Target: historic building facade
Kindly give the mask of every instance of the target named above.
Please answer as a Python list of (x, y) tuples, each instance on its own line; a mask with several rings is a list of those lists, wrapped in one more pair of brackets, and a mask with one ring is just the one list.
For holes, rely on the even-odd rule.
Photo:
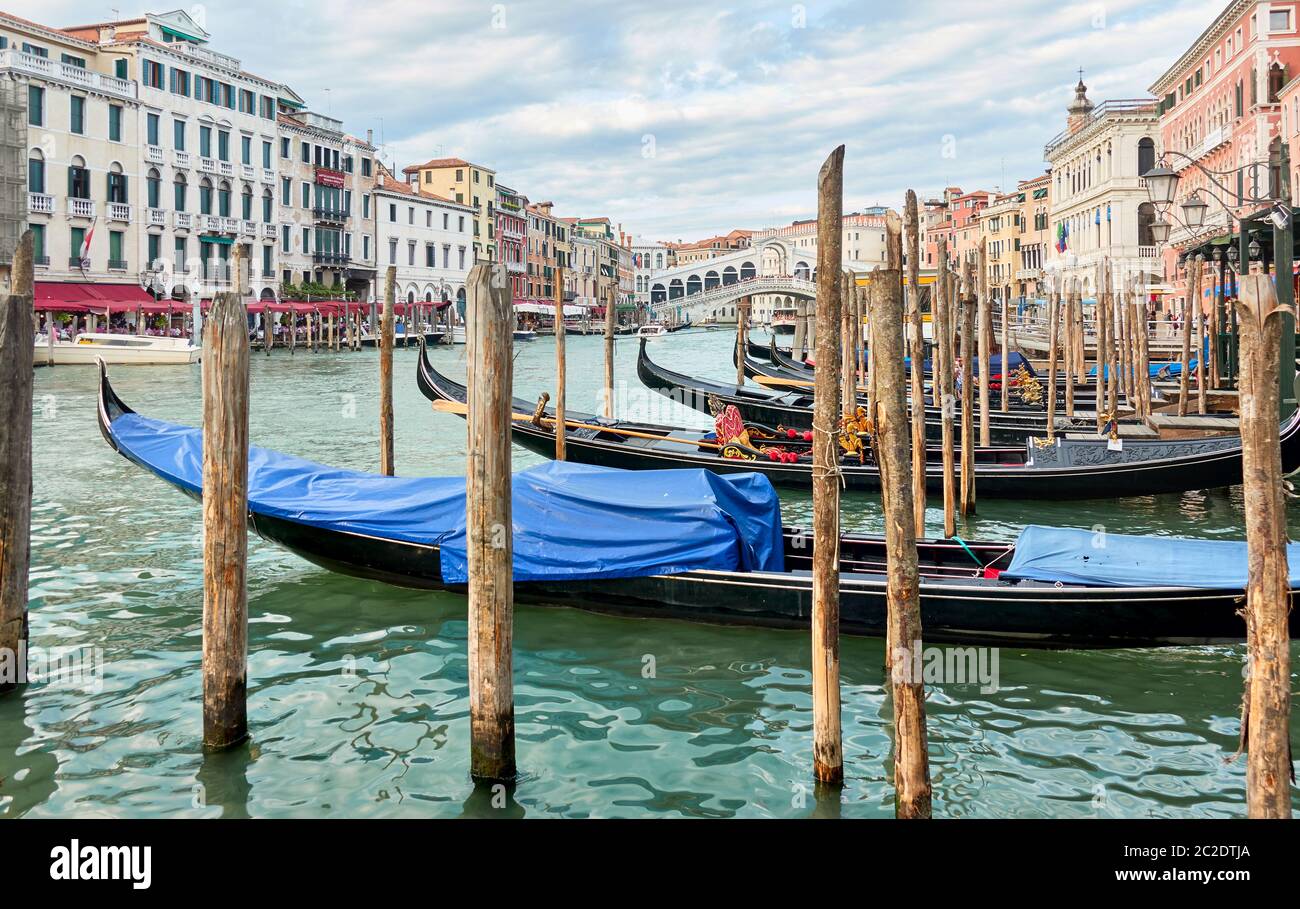
[(439, 158), (405, 168), (403, 172), (411, 183), (418, 181), (423, 189), (474, 209), (472, 249), (475, 261), (493, 261), (497, 254), (495, 238), (496, 232), (496, 174), (492, 169), (457, 158)]
[(1159, 150), (1158, 109), (1155, 99), (1113, 100), (1096, 106), (1088, 99), (1086, 86), (1080, 80), (1068, 112), (1067, 128), (1047, 144), (1044, 155), (1051, 168), (1051, 251), (1045, 267), (1049, 283), (1078, 278), (1086, 296), (1096, 292), (1099, 268), (1106, 259), (1121, 273), (1146, 275), (1149, 281), (1162, 281), (1163, 269), (1151, 227), (1158, 217), (1141, 176), (1155, 165)]
[(472, 230), (473, 208), (441, 198), (395, 176), (382, 167), (374, 190), (375, 226), (379, 273), (385, 274), (389, 266), (396, 266), (397, 299), (410, 303), (464, 302), (465, 284), (472, 261)]

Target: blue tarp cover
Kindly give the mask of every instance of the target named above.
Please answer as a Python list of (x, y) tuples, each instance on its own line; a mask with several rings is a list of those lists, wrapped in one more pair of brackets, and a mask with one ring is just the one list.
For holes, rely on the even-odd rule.
[[(1111, 587), (1185, 587), (1215, 589), (1238, 589), (1246, 586), (1247, 563), (1246, 542), (1125, 535), (1031, 525), (1024, 528), (1017, 542), (1013, 560), (1001, 577)], [(1288, 556), (1293, 587), (1300, 584), (1300, 544), (1288, 544)]]
[[(1023, 366), (1031, 376), (1036, 376), (1037, 372), (1031, 363), (1021, 354), (1013, 351), (1009, 356), (1010, 369), (1014, 371)], [(1002, 374), (1002, 355), (992, 355), (990, 361), (993, 376)], [(923, 364), (923, 371), (927, 373), (932, 372), (933, 366), (931, 360), (925, 360)], [(904, 367), (910, 369), (910, 357), (904, 357)], [(975, 375), (979, 376), (979, 360), (975, 359)]]
[[(639, 577), (701, 569), (781, 572), (784, 567), (779, 500), (768, 478), (756, 473), (717, 475), (705, 470), (628, 471), (550, 461), (513, 475), (514, 578), (521, 581)], [(249, 510), (312, 526), (440, 547), (443, 580), (450, 585), (467, 582), (465, 479), (385, 477), (321, 465), (267, 449), (249, 447)], [(114, 420), (110, 429), (121, 453), (168, 481), (193, 493), (202, 491), (202, 430), (126, 413)]]

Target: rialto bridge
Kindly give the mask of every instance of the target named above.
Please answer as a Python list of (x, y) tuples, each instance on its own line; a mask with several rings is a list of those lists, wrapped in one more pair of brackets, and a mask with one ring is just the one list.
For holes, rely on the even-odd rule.
[(772, 238), (757, 242), (752, 248), (734, 251), (718, 257), (660, 272), (649, 278), (652, 314), (655, 319), (676, 322), (689, 321), (697, 323), (705, 321), (734, 322), (740, 299), (752, 297), (752, 319), (757, 322), (768, 322), (773, 309), (793, 306), (795, 299), (813, 299), (815, 295), (816, 256), (798, 250), (788, 241)]

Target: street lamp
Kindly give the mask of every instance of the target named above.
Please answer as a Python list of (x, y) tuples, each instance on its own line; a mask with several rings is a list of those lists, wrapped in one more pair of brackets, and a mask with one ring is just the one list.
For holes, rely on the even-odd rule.
[(1152, 202), (1159, 207), (1167, 206), (1173, 202), (1179, 178), (1178, 173), (1167, 167), (1161, 166), (1154, 168), (1143, 175)]
[(1261, 253), (1261, 246), (1257, 238), (1252, 238), (1248, 248), (1249, 255), (1252, 260), (1259, 260)]
[(1209, 206), (1198, 194), (1194, 193), (1181, 205), (1185, 222), (1191, 230), (1198, 230), (1204, 225), (1205, 219)]
[(1167, 242), (1171, 231), (1171, 223), (1162, 220), (1154, 222), (1150, 225), (1150, 230), (1151, 236), (1157, 246), (1162, 246)]

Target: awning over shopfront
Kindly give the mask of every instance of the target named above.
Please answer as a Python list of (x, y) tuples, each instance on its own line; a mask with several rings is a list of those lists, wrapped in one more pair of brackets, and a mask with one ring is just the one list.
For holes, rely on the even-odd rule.
[(149, 293), (138, 286), (128, 284), (118, 285), (83, 282), (35, 282), (34, 308), (39, 311), (56, 311), (99, 314), (133, 312), (139, 309), (150, 313), (167, 312), (169, 308), (184, 308), (183, 303), (169, 305), (168, 301), (159, 302)]

